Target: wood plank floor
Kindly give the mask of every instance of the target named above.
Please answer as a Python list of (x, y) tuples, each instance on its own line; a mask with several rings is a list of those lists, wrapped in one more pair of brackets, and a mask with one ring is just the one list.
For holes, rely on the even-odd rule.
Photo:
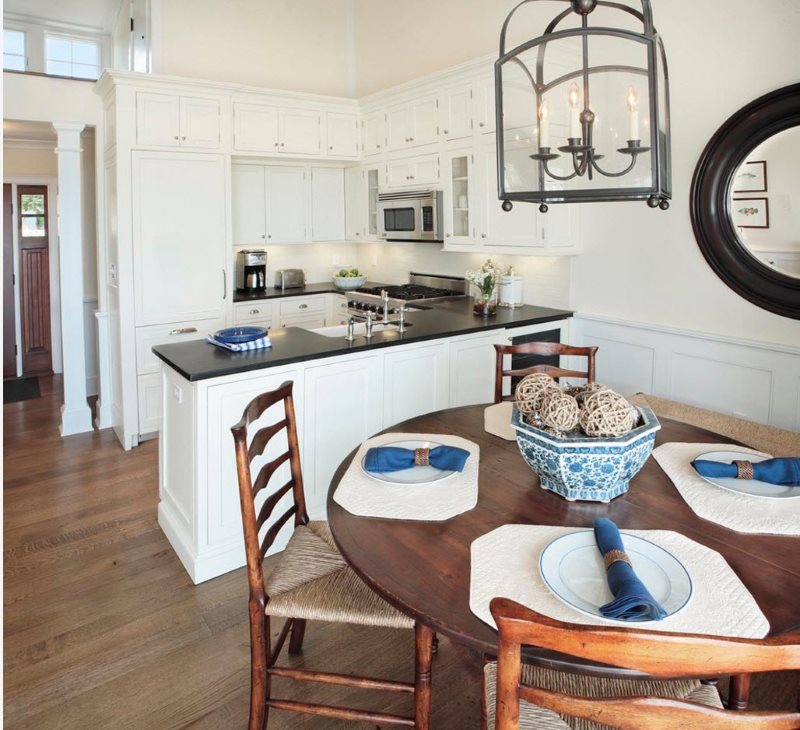
[[(110, 430), (60, 439), (58, 429), (61, 388), (58, 377), (41, 379), (42, 398), (4, 405), (4, 719), (6, 728), (205, 728), (246, 728), (249, 664), (245, 576), (242, 569), (194, 587), (157, 524), (157, 441), (150, 441), (125, 454)], [(310, 624), (302, 656), (291, 663), (302, 666), (306, 660), (315, 668), (405, 679), (412, 678), (412, 633)], [(433, 728), (459, 730), (478, 727), (480, 656), (442, 639), (433, 674)], [(337, 687), (320, 688), (277, 680), (275, 694), (327, 703), (341, 702), (384, 711), (407, 711), (409, 700)], [(273, 711), (269, 729), (366, 727)], [(764, 707), (793, 706), (786, 688), (790, 685), (756, 685), (754, 706), (759, 706), (759, 692), (769, 695)]]

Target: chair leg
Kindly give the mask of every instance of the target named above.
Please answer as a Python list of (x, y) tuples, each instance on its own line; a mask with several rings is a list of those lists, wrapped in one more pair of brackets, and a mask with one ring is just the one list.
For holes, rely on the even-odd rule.
[(438, 654), (439, 645), (439, 641), (437, 633), (433, 633), (432, 640), (432, 653), (434, 656)]
[(270, 645), (269, 634), (269, 618), (265, 615), (263, 602), (250, 602), (251, 663), (251, 681), (249, 730), (265, 730), (267, 726), (268, 707), (267, 702), (270, 695), (270, 676), (267, 670), (267, 660)]
[(306, 626), (306, 620), (293, 618), (292, 621), (292, 627), (288, 651), (290, 655), (294, 655), (302, 653), (302, 647)]
[(414, 729), (419, 730), (430, 730), (431, 680), (432, 648), (434, 635), (432, 629), (418, 622), (415, 625), (415, 679), (414, 683), (415, 717)]
[(749, 702), (750, 689), (752, 674), (731, 675), (728, 697), (728, 701), (727, 705), (730, 710), (742, 711), (747, 709)]

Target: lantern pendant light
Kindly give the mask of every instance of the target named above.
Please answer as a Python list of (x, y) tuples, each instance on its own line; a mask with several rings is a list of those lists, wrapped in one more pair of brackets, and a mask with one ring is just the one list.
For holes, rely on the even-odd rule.
[(654, 28), (649, 0), (632, 1), (637, 7), (610, 0), (562, 0), (567, 7), (553, 18), (542, 35), (507, 51), (506, 38), (513, 15), (522, 7), (542, 0), (522, 0), (507, 16), (500, 35), (500, 55), (495, 64), (495, 81), (498, 194), (504, 210), (511, 210), (514, 201), (539, 203), (543, 214), (554, 203), (644, 200), (652, 208), (668, 209), (671, 194), (668, 74), (663, 43)]

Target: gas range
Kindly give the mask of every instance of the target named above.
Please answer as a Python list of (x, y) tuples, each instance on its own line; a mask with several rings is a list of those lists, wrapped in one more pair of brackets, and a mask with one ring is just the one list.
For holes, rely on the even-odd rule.
[(454, 298), (466, 297), (467, 283), (465, 279), (457, 277), (431, 275), (409, 272), (409, 283), (400, 285), (389, 285), (382, 287), (364, 287), (349, 293), (348, 313), (357, 318), (365, 318), (366, 312), (383, 313), (384, 307), (389, 315), (396, 314), (402, 306), (407, 311), (416, 311), (428, 305)]

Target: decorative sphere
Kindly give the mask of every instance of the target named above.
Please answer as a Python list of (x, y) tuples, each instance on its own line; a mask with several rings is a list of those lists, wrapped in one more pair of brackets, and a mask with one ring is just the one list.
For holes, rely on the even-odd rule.
[(659, 204), (659, 208), (662, 210), (668, 210), (670, 206), (670, 201), (666, 199), (662, 199)]
[(524, 377), (518, 384), (515, 393), (515, 397), (518, 409), (523, 414), (528, 415), (539, 411), (541, 407), (542, 399), (547, 391), (559, 389), (554, 379), (545, 373), (535, 373)]
[(592, 124), (595, 120), (595, 116), (594, 112), (590, 109), (585, 109), (580, 112), (579, 119), (582, 124)]
[(634, 427), (638, 419), (638, 414), (623, 396), (609, 389), (604, 389), (591, 394), (585, 397), (579, 419), (581, 427), (588, 436), (597, 437), (618, 437), (630, 432)]
[(579, 421), (579, 407), (576, 399), (559, 389), (551, 389), (545, 391), (541, 406), (540, 417), (545, 426), (561, 432), (569, 432), (577, 426)]
[(647, 200), (647, 204), (649, 208), (655, 208), (659, 206), (660, 202), (658, 197), (654, 195), (650, 196)]
[(570, 0), (573, 11), (580, 15), (588, 15), (594, 10), (597, 4), (597, 0)]
[(513, 204), (508, 200), (504, 200), (501, 206), (502, 210), (506, 212), (510, 212), (513, 208)]
[(545, 203), (541, 203), (539, 207), (539, 211), (543, 214), (547, 213), (549, 209), (549, 208)]

